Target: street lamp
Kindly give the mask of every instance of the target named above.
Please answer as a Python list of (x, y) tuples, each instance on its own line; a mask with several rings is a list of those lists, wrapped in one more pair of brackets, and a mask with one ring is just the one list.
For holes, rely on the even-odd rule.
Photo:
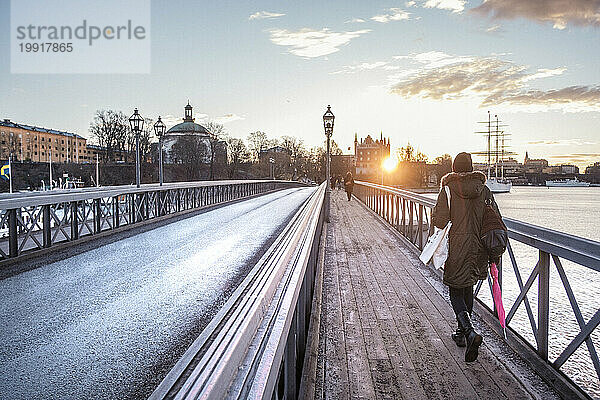
[(159, 183), (161, 187), (163, 184), (163, 161), (162, 140), (166, 130), (166, 126), (162, 121), (160, 115), (157, 121), (154, 125), (154, 130), (156, 135), (159, 139), (159, 147)]
[(134, 113), (129, 119), (131, 130), (134, 132), (136, 140), (136, 185), (139, 189), (140, 185), (140, 163), (139, 140), (140, 134), (143, 127), (144, 121), (139, 113), (137, 108), (135, 108)]
[(333, 133), (334, 122), (335, 118), (334, 114), (331, 111), (331, 107), (329, 104), (326, 111), (323, 116), (323, 122), (324, 126), (325, 134), (327, 138), (327, 146), (326, 173), (326, 200), (326, 210), (325, 217), (327, 222), (330, 222), (330, 202), (331, 190), (330, 167), (330, 139)]
[(271, 179), (275, 180), (274, 171), (274, 167), (275, 159), (272, 157), (269, 158), (270, 168), (270, 175)]

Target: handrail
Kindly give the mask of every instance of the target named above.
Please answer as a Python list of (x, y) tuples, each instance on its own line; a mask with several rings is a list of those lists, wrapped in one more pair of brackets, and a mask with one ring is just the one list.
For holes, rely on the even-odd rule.
[(53, 191), (48, 194), (38, 194), (27, 196), (20, 194), (4, 196), (0, 201), (0, 263), (25, 255), (43, 251), (58, 244), (77, 241), (84, 237), (103, 234), (142, 222), (158, 218), (162, 218), (245, 197), (289, 187), (306, 186), (300, 182), (273, 180), (232, 180), (228, 181), (208, 181), (171, 183), (161, 186), (157, 184), (146, 184), (138, 188), (134, 186), (115, 186), (111, 187)]
[(253, 399), (274, 398), (296, 398), (300, 382), (297, 378), (297, 371), (302, 368), (310, 313), (320, 234), (323, 225), (325, 185), (323, 183), (300, 209), (219, 312), (152, 394), (150, 399), (194, 399), (249, 398)]
[[(510, 263), (504, 263), (511, 266), (518, 284), (519, 295), (512, 304), (505, 303), (507, 328), (514, 335), (533, 349), (544, 364), (548, 365), (562, 376), (567, 377), (568, 383), (576, 386), (575, 391), (581, 395), (588, 397), (586, 389), (571, 381), (575, 376), (561, 369), (565, 363), (581, 345), (585, 343), (598, 378), (600, 381), (600, 361), (591, 335), (600, 323), (600, 309), (586, 322), (582, 314), (562, 264), (561, 259), (567, 260), (594, 271), (600, 271), (600, 242), (594, 241), (508, 218), (503, 218), (508, 229), (510, 239), (535, 249), (538, 253), (538, 260), (524, 284), (513, 247), (509, 244), (505, 258), (509, 258)], [(365, 205), (377, 213), (412, 243), (418, 250), (422, 250), (428, 238), (432, 210), (436, 203), (433, 199), (407, 191), (366, 182), (355, 181), (354, 193)], [(551, 263), (555, 266), (580, 330), (565, 346), (559, 347), (560, 354), (553, 362), (549, 360), (550, 297), (551, 299), (550, 270)], [(511, 324), (516, 311), (524, 303), (535, 342), (533, 343), (517, 333)], [(533, 313), (528, 297), (529, 291), (537, 279), (538, 283), (538, 302), (537, 319)], [(477, 298), (489, 313), (496, 315), (483, 301)], [(502, 261), (499, 266), (500, 276), (500, 283), (502, 286)], [(480, 281), (476, 289), (476, 296), (479, 292), (483, 281)], [(563, 321), (555, 321), (556, 325)]]
[(237, 184), (262, 183), (267, 183), (271, 182), (280, 183), (290, 183), (290, 181), (274, 180), (223, 180), (219, 181), (201, 181), (164, 183), (162, 186), (156, 183), (140, 185), (139, 188), (134, 185), (126, 185), (99, 187), (68, 189), (58, 189), (50, 191), (3, 194), (0, 198), (0, 209), (9, 209), (13, 208), (35, 206), (52, 203), (76, 201), (134, 193), (141, 193), (149, 191), (155, 191), (204, 187), (211, 186), (224, 186)]

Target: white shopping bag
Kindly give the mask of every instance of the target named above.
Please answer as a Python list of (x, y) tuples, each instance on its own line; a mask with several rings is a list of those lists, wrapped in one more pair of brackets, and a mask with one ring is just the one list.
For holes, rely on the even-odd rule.
[[(435, 227), (432, 235), (428, 239), (427, 243), (426, 243), (420, 256), (420, 260), (425, 264), (427, 264), (431, 261), (436, 268), (442, 268), (448, 256), (448, 235), (453, 222), (448, 221), (447, 225), (442, 229)], [(448, 204), (448, 208), (450, 211), (450, 191), (448, 187), (444, 186), (447, 196)]]

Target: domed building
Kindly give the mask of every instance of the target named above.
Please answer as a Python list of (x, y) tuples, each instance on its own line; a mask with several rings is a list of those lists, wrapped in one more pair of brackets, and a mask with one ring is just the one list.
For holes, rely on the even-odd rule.
[(163, 138), (163, 145), (164, 163), (171, 164), (187, 163), (192, 161), (199, 161), (204, 164), (210, 164), (213, 150), (215, 163), (225, 163), (227, 159), (227, 149), (226, 142), (220, 141), (210, 132), (203, 126), (194, 122), (193, 113), (193, 107), (188, 103), (184, 109), (184, 115), (183, 122), (173, 126), (166, 133)]

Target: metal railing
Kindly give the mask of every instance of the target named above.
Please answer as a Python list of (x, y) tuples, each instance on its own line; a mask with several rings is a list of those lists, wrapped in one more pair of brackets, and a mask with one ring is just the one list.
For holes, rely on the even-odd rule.
[(308, 332), (320, 238), (324, 217), (325, 184), (322, 184), (304, 204), (222, 308), (152, 394), (150, 399), (212, 399), (235, 398), (266, 399), (296, 399), (298, 394)]
[[(537, 252), (537, 261), (524, 283), (513, 246), (509, 243), (507, 253), (518, 287), (518, 294), (512, 303), (505, 302), (507, 329), (530, 346), (543, 361), (568, 378), (573, 378), (560, 369), (584, 342), (596, 373), (600, 381), (600, 365), (592, 334), (600, 323), (600, 308), (586, 321), (583, 316), (561, 260), (566, 260), (595, 272), (600, 272), (600, 243), (507, 218), (504, 218), (511, 241), (522, 243), (530, 250)], [(420, 251), (427, 241), (432, 210), (436, 203), (433, 199), (407, 191), (365, 182), (355, 181), (354, 195), (384, 219), (414, 245)], [(553, 361), (549, 361), (549, 349), (550, 341), (549, 328), (551, 323), (560, 326), (565, 322), (560, 320), (551, 321), (550, 299), (558, 294), (551, 291), (550, 280), (551, 263), (555, 266), (579, 329), (574, 338), (565, 345), (559, 345), (558, 357)], [(524, 305), (534, 341), (526, 339), (515, 330), (513, 318), (521, 305)], [(528, 295), (537, 279), (537, 317), (534, 315)], [(500, 283), (502, 287), (502, 263), (499, 264)], [(495, 315), (494, 311), (480, 300), (486, 310)], [(483, 281), (480, 281), (474, 293), (478, 294)], [(595, 309), (597, 305), (587, 304)], [(587, 392), (582, 387), (577, 389)]]
[(160, 186), (156, 184), (143, 185), (139, 188), (132, 186), (121, 186), (67, 190), (60, 190), (30, 194), (21, 194), (5, 195), (0, 198), (0, 262), (18, 257), (25, 254), (43, 250), (62, 243), (76, 241), (87, 236), (91, 236), (160, 217), (176, 214), (212, 205), (287, 187), (305, 186), (301, 183), (288, 181), (256, 181), (220, 181), (171, 183)]

